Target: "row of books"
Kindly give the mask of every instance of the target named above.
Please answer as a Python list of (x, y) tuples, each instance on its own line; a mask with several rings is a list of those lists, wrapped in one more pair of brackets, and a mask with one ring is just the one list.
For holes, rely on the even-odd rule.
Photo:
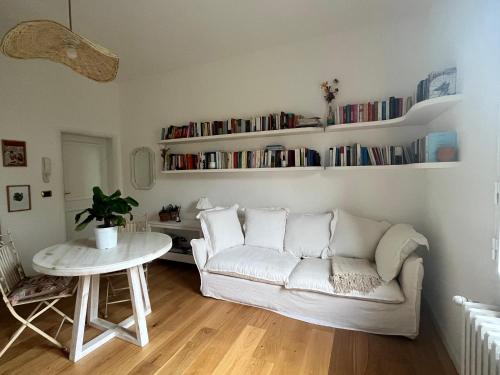
[(359, 144), (337, 146), (329, 148), (329, 166), (335, 167), (350, 166), (400, 165), (405, 164), (433, 162), (444, 162), (457, 161), (458, 148), (456, 132), (450, 131), (448, 132), (436, 132), (430, 133), (424, 137), (417, 140), (408, 145), (386, 146), (363, 146)]
[(413, 104), (413, 97), (401, 98), (391, 97), (388, 99), (360, 104), (356, 104), (338, 105), (335, 110), (334, 119), (334, 124), (336, 125), (362, 122), (381, 121), (400, 117), (406, 114)]
[(166, 128), (162, 128), (161, 135), (161, 140), (207, 136), (232, 134), (264, 131), (273, 130), (290, 129), (299, 127), (322, 126), (318, 118), (304, 118), (293, 113), (288, 113), (282, 112), (280, 113), (270, 114), (266, 116), (260, 116), (249, 119), (233, 119), (222, 121), (190, 122), (189, 124), (181, 126), (170, 126)]
[(298, 148), (287, 150), (269, 149), (249, 151), (226, 152), (228, 151), (202, 152), (195, 154), (167, 154), (165, 158), (164, 170), (184, 170), (207, 169), (228, 169), (251, 168), (268, 168), (291, 167), (298, 167), (319, 166), (321, 165), (319, 152), (306, 148)]
[(410, 163), (409, 155), (405, 154), (403, 146), (389, 146), (373, 147), (363, 146), (359, 144), (352, 145), (346, 145), (333, 147), (329, 149), (329, 166), (335, 167), (352, 166), (398, 165)]

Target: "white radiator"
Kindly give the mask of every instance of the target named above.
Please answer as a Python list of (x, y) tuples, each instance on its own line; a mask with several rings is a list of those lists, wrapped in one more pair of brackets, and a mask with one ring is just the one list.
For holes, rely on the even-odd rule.
[(454, 296), (453, 301), (462, 306), (462, 333), (461, 354), (460, 375), (500, 375), (500, 307), (496, 306), (483, 304), (470, 301), (464, 297)]

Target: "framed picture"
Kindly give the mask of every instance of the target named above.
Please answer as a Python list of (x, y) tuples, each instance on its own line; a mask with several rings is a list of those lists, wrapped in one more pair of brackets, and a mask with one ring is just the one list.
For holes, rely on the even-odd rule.
[(31, 210), (31, 206), (30, 185), (9, 185), (5, 188), (7, 189), (7, 194), (8, 212), (14, 212)]
[(2, 147), (3, 167), (27, 167), (26, 148), (26, 142), (22, 141), (8, 140), (2, 140)]

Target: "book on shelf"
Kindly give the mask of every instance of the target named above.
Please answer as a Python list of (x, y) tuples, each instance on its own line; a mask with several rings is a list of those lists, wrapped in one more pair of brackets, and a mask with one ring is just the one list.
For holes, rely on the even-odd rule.
[(320, 156), (317, 151), (303, 147), (294, 149), (285, 150), (265, 149), (249, 151), (224, 151), (202, 152), (194, 154), (167, 154), (165, 158), (165, 164), (162, 169), (166, 171), (173, 170), (196, 170), (219, 169), (271, 168), (320, 166)]
[(248, 119), (231, 118), (230, 120), (216, 121), (188, 122), (188, 124), (179, 126), (171, 125), (161, 130), (161, 140), (198, 137), (203, 136), (225, 135), (230, 134), (245, 133), (275, 130), (290, 129), (302, 127), (311, 127), (322, 126), (319, 118), (313, 117), (306, 118), (293, 113), (280, 112), (263, 116), (259, 116)]
[(363, 146), (359, 144), (354, 144), (352, 145), (344, 145), (332, 147), (329, 150), (329, 166), (333, 167), (356, 166), (396, 165), (406, 164), (410, 162), (405, 155), (403, 146), (381, 146), (377, 147), (367, 146)]
[[(457, 161), (457, 154), (458, 146), (457, 133), (454, 131), (447, 131), (445, 132), (436, 132), (430, 133), (424, 137), (412, 142), (411, 149), (412, 156), (415, 161), (421, 163), (430, 162)], [(446, 149), (446, 155), (440, 153)]]
[(404, 116), (413, 105), (413, 98), (410, 96), (406, 98), (401, 98), (391, 97), (387, 99), (379, 100), (371, 102), (359, 104), (355, 104), (337, 105), (335, 110), (334, 119), (334, 125), (387, 120)]

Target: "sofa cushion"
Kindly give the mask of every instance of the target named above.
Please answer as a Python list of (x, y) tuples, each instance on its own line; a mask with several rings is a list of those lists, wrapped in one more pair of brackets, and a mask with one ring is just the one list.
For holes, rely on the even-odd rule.
[(383, 281), (390, 281), (397, 277), (404, 262), (408, 257), (419, 245), (424, 246), (428, 249), (429, 247), (427, 239), (421, 234), (415, 231), (412, 226), (405, 224), (396, 224), (391, 227), (384, 235), (377, 246), (375, 255), (377, 270)]
[(202, 230), (208, 246), (207, 247), (208, 256), (211, 257), (221, 251), (244, 243), (244, 238), (239, 219), (237, 213), (238, 205), (233, 205), (232, 207), (226, 208), (218, 208), (202, 211), (199, 215)]
[(262, 247), (264, 248), (276, 250), (282, 252), (283, 248), (286, 222), (288, 213), (286, 209), (276, 208), (252, 209), (248, 207), (245, 211), (245, 222), (244, 226), (245, 232), (245, 245)]
[(375, 251), (377, 246), (384, 233), (390, 228), (390, 223), (383, 221), (378, 221), (353, 215), (341, 209), (334, 209), (334, 217), (332, 221), (332, 238), (330, 244), (330, 255), (345, 257), (368, 259), (374, 261)]
[(286, 224), (285, 241), (285, 250), (300, 258), (305, 257), (326, 257), (329, 249), (330, 233), (330, 225), (332, 218), (332, 213), (326, 213), (324, 214), (289, 214)]
[(376, 302), (393, 303), (401, 303), (405, 301), (404, 296), (397, 281), (393, 280), (388, 283), (384, 282), (378, 287), (368, 294), (364, 294), (355, 291), (348, 293), (340, 293), (336, 292), (330, 280), (331, 270), (331, 259), (307, 258), (300, 261), (289, 277), (285, 285), (286, 289), (296, 289), (317, 292), (341, 297), (352, 298)]
[(287, 253), (280, 253), (266, 248), (244, 245), (225, 250), (216, 254), (206, 262), (205, 270), (210, 272), (215, 273), (258, 281), (279, 285), (283, 285), (299, 260), (293, 256)]

